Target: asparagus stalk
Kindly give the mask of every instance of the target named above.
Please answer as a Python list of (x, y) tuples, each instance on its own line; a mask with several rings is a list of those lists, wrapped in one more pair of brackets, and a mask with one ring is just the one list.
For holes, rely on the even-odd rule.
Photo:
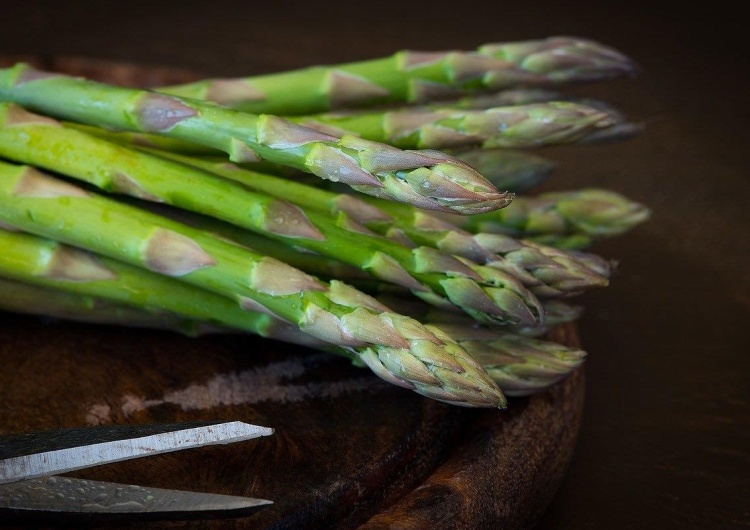
[(541, 316), (537, 299), (506, 273), (466, 263), (428, 247), (409, 248), (388, 239), (365, 233), (357, 226), (339, 225), (328, 216), (315, 211), (305, 211), (288, 203), (248, 190), (238, 184), (175, 162), (126, 148), (61, 126), (56, 122), (48, 120), (40, 123), (38, 117), (14, 107), (7, 107), (4, 117), (0, 106), (0, 123), (7, 123), (9, 111), (16, 121), (0, 128), (0, 154), (22, 163), (31, 163), (86, 181), (99, 187), (204, 213), (293, 245), (330, 256), (368, 271), (378, 277), (410, 288), (419, 296), (441, 304), (455, 304), (484, 322), (537, 324)]
[[(204, 334), (220, 328), (178, 317), (174, 315), (143, 308), (136, 308), (112, 302), (108, 299), (59, 290), (0, 277), (0, 310), (88, 323), (145, 328), (164, 329), (192, 336)], [(283, 323), (264, 314), (267, 319), (279, 324)], [(226, 303), (232, 303), (227, 298)]]
[(401, 51), (384, 58), (331, 66), (320, 66), (273, 74), (237, 79), (212, 79), (160, 89), (161, 92), (198, 99), (205, 99), (251, 112), (290, 115), (308, 114), (336, 109), (396, 103), (422, 103), (433, 100), (454, 97), (458, 94), (501, 90), (519, 86), (548, 86), (577, 81), (593, 81), (635, 73), (635, 67), (631, 60), (614, 50), (589, 40), (567, 37), (553, 37), (548, 39), (484, 45), (475, 52), (448, 51), (436, 52)]
[(561, 92), (542, 88), (520, 88), (516, 89), (509, 89), (491, 93), (485, 93), (469, 95), (455, 100), (443, 101), (426, 106), (436, 108), (448, 107), (465, 110), (476, 110), (507, 106), (524, 105), (536, 103), (555, 101), (561, 101), (566, 99), (565, 95)]
[(537, 296), (546, 297), (570, 296), (589, 289), (607, 286), (610, 270), (605, 261), (588, 254), (575, 255), (531, 242), (518, 241), (504, 235), (488, 233), (471, 234), (448, 222), (436, 218), (425, 212), (388, 201), (369, 199), (365, 203), (353, 197), (311, 187), (292, 181), (248, 171), (227, 163), (219, 163), (182, 156), (171, 153), (161, 153), (161, 155), (214, 173), (277, 197), (284, 197), (311, 213), (310, 209), (332, 213), (346, 220), (352, 219), (358, 224), (408, 245), (434, 247), (446, 253), (499, 270), (518, 279)]
[[(498, 189), (510, 192), (522, 193), (543, 182), (556, 167), (555, 163), (550, 160), (523, 150), (495, 149), (472, 149), (456, 151), (449, 153), (474, 168)], [(113, 131), (68, 121), (64, 126), (79, 130), (115, 143), (199, 157), (216, 158), (221, 152), (195, 144), (151, 134)], [(313, 185), (327, 183), (312, 175), (307, 175), (287, 166), (282, 166), (263, 161), (243, 163), (243, 167), (254, 171), (292, 178)], [(335, 183), (330, 184), (335, 187)]]
[[(96, 196), (82, 189), (46, 176), (31, 168), (4, 164), (0, 165), (0, 221), (9, 226), (101, 254), (165, 276), (177, 277), (187, 283), (229, 298), (240, 308), (269, 313), (294, 325), (304, 332), (351, 352), (383, 379), (429, 397), (460, 405), (488, 407), (503, 405), (503, 396), (483, 369), (457, 343), (443, 341), (414, 320), (392, 312), (374, 299), (340, 282), (329, 285), (274, 259), (258, 255), (240, 246), (147, 212)], [(201, 298), (195, 296), (195, 304), (201, 304)], [(30, 260), (21, 257), (16, 263)]]
[(498, 191), (474, 169), (450, 156), (436, 151), (407, 151), (352, 136), (339, 138), (294, 124), (276, 116), (247, 114), (200, 101), (183, 99), (144, 90), (130, 89), (67, 76), (37, 71), (27, 65), (19, 64), (12, 68), (0, 70), (0, 100), (16, 103), (52, 116), (95, 125), (137, 132), (150, 132), (211, 147), (229, 154), (231, 160), (238, 162), (261, 159), (302, 170), (322, 178), (344, 183), (359, 191), (381, 197), (412, 203), (423, 208), (462, 213), (489, 211), (507, 205), (512, 197)]
[(519, 197), (506, 209), (491, 215), (480, 214), (466, 219), (458, 216), (449, 217), (453, 222), (467, 230), (503, 234), (515, 237), (539, 237), (539, 241), (557, 246), (583, 248), (598, 240), (623, 234), (649, 218), (650, 212), (648, 208), (612, 191), (594, 188), (571, 191), (545, 193), (535, 197)]
[[(543, 390), (567, 375), (583, 363), (585, 352), (547, 341), (541, 341), (513, 334), (481, 330), (478, 334), (475, 329), (453, 325), (431, 325), (430, 329), (438, 336), (452, 333), (458, 337), (457, 342), (472, 350), (501, 389), (509, 395), (526, 395)], [(219, 327), (178, 317), (168, 313), (131, 307), (113, 302), (106, 298), (77, 294), (39, 285), (28, 284), (0, 277), (0, 309), (8, 311), (89, 323), (169, 330), (191, 336), (239, 331), (226, 327)], [(331, 351), (329, 344), (299, 332), (297, 328), (261, 313), (254, 314), (258, 324), (269, 322), (269, 327), (253, 327), (249, 331), (255, 333), (259, 331), (267, 337), (289, 343), (298, 344), (325, 351)], [(250, 318), (244, 318), (245, 323), (256, 322)], [(343, 353), (334, 349), (333, 353)]]
[(496, 107), (485, 110), (465, 110), (449, 108), (429, 109), (399, 109), (390, 111), (322, 114), (303, 116), (289, 119), (298, 124), (335, 136), (354, 135), (373, 141), (386, 143), (405, 149), (438, 149), (477, 146), (484, 148), (528, 148), (571, 143), (584, 142), (591, 136), (619, 125), (617, 118), (609, 112), (578, 103), (560, 101), (503, 107)]

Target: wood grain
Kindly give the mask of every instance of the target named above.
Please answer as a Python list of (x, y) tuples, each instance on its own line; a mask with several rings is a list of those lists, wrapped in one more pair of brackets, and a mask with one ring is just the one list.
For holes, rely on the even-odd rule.
[[(266, 529), (328, 528), (397, 529), (466, 529), (527, 528), (535, 523), (556, 491), (571, 457), (582, 414), (584, 380), (582, 371), (538, 397), (512, 400), (506, 411), (475, 411), (441, 404), (388, 384), (338, 358), (249, 336), (215, 336), (192, 339), (170, 333), (68, 323), (0, 313), (0, 434), (99, 423), (139, 423), (231, 418), (276, 428), (274, 437), (244, 443), (164, 455), (81, 471), (72, 475), (86, 478), (268, 498), (276, 504), (251, 517), (224, 520), (152, 523), (147, 528)], [(195, 73), (69, 58), (37, 59), (24, 57), (40, 66), (129, 85), (150, 85), (180, 82), (197, 77)], [(577, 343), (573, 326), (554, 330), (562, 342)]]

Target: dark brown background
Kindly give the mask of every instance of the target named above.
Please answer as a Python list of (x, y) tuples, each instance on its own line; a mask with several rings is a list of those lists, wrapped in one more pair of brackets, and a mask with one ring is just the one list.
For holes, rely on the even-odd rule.
[(487, 42), (562, 34), (586, 36), (613, 45), (635, 58), (644, 70), (640, 78), (604, 84), (584, 91), (620, 105), (631, 117), (649, 123), (644, 135), (625, 144), (594, 148), (566, 148), (547, 151), (563, 163), (548, 190), (596, 184), (618, 190), (654, 208), (653, 221), (627, 236), (598, 246), (599, 253), (621, 260), (621, 273), (609, 289), (586, 297), (587, 313), (580, 326), (583, 344), (589, 352), (586, 410), (578, 448), (564, 484), (540, 525), (540, 529), (741, 528), (749, 526), (750, 446), (747, 330), (750, 304), (748, 185), (748, 106), (747, 29), (740, 14), (718, 10), (718, 4), (668, 9), (660, 4), (631, 2), (625, 7), (603, 2), (464, 1), (446, 2), (272, 2), (260, 7), (256, 2), (131, 2), (3, 2), (0, 53), (85, 56), (195, 69), (213, 75), (237, 75), (381, 56), (402, 48), (423, 49), (468, 48)]

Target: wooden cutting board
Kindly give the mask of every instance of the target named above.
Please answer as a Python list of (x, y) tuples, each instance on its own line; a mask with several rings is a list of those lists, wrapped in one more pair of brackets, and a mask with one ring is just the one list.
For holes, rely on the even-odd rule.
[[(70, 476), (153, 486), (270, 498), (274, 505), (250, 517), (206, 521), (142, 523), (122, 527), (132, 528), (279, 529), (321, 528), (350, 529), (511, 529), (531, 527), (541, 515), (557, 489), (572, 455), (581, 418), (584, 398), (584, 377), (581, 371), (545, 393), (530, 398), (512, 399), (507, 410), (473, 410), (444, 405), (391, 385), (337, 357), (249, 336), (212, 336), (193, 339), (166, 332), (76, 324), (0, 312), (0, 434), (105, 423), (138, 423), (213, 420), (239, 420), (275, 428), (274, 436), (239, 444), (173, 453), (76, 472)], [(122, 84), (147, 86), (182, 82), (197, 78), (191, 72), (67, 58), (4, 57), (0, 65), (23, 59), (45, 68)], [(569, 345), (578, 345), (573, 325), (553, 330), (553, 338)]]

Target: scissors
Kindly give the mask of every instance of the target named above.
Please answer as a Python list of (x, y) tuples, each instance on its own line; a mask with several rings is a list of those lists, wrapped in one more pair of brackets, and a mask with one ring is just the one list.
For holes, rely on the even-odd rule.
[(0, 436), (0, 520), (83, 521), (99, 522), (232, 517), (248, 515), (271, 504), (268, 500), (226, 495), (145, 487), (57, 476), (57, 474), (105, 464), (186, 449), (238, 442), (272, 434), (273, 429), (235, 421), (164, 424), (94, 426)]

